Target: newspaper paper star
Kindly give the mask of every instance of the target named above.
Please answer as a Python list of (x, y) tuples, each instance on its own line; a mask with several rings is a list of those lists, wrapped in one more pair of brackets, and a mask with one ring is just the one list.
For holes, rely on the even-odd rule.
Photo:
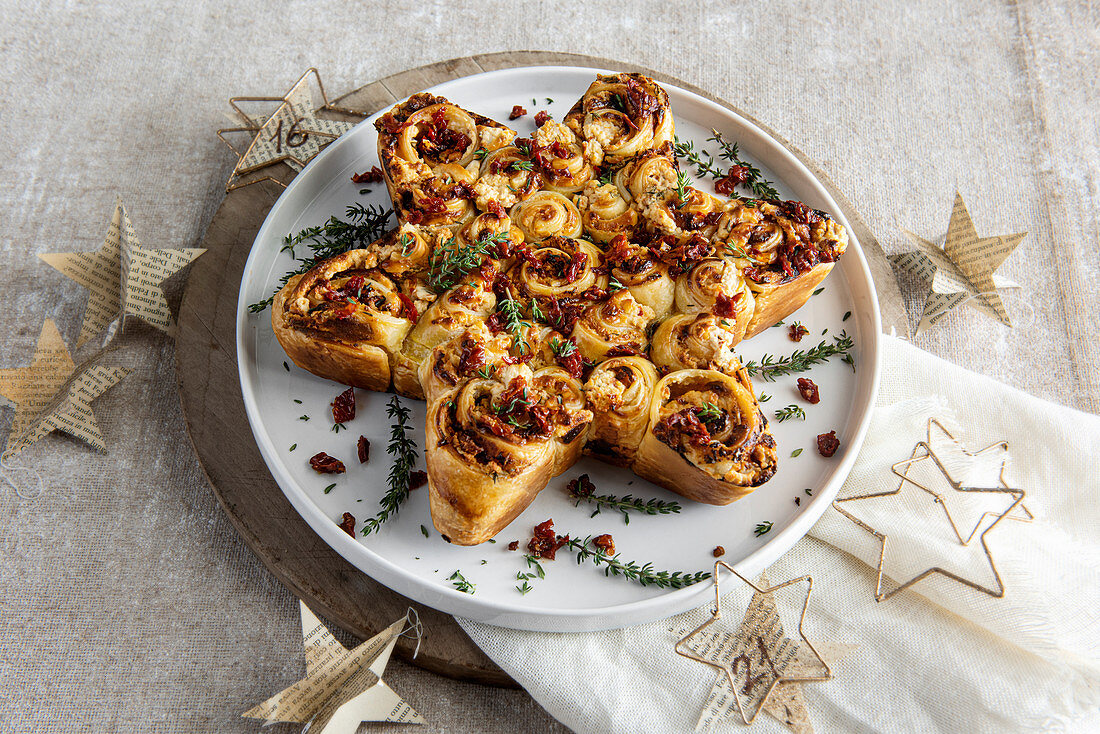
[(916, 333), (923, 331), (935, 324), (948, 312), (964, 301), (1008, 326), (1012, 325), (998, 290), (1020, 287), (1014, 282), (993, 273), (1025, 238), (1027, 232), (979, 238), (961, 195), (957, 191), (944, 246), (939, 247), (907, 230), (902, 230), (919, 249), (889, 257), (891, 262), (899, 268), (929, 283), (930, 287)]
[(130, 373), (128, 369), (98, 365), (77, 368), (54, 322), (48, 319), (44, 322), (31, 365), (24, 368), (0, 369), (0, 395), (15, 405), (16, 410), (3, 456), (6, 460), (54, 430), (65, 432), (105, 452), (106, 447), (91, 407), (92, 401)]
[(118, 201), (104, 243), (97, 252), (59, 253), (40, 254), (39, 258), (66, 276), (89, 290), (89, 297), (77, 346), (81, 346), (116, 320), (124, 327), (125, 315), (133, 315), (170, 335), (174, 334), (175, 326), (162, 286), (162, 282), (188, 265), (206, 250), (197, 248), (169, 249), (148, 249), (141, 247), (132, 223), (122, 203)]
[[(312, 68), (307, 70), (283, 97), (236, 97), (229, 100), (241, 126), (217, 131), (219, 138), (238, 155), (238, 161), (226, 185), (227, 192), (262, 180), (269, 180), (284, 185), (270, 176), (256, 177), (248, 176), (258, 170), (279, 162), (284, 162), (296, 171), (300, 170), (328, 144), (352, 128), (356, 123), (318, 117), (317, 112), (324, 110), (360, 115), (357, 111), (335, 107), (329, 103), (318, 70)], [(239, 107), (238, 102), (279, 102), (277, 109), (268, 116), (250, 114)], [(246, 132), (253, 136), (248, 147), (242, 153), (226, 139), (225, 133)], [(310, 78), (315, 79), (323, 104), (319, 109), (314, 107)]]
[[(754, 721), (760, 710), (764, 710), (799, 733), (813, 731), (799, 683), (831, 680), (832, 674), (829, 666), (803, 633), (803, 625), (813, 584), (811, 576), (802, 576), (771, 587), (763, 574), (756, 585), (724, 562), (718, 561), (714, 571), (716, 600), (712, 617), (676, 643), (677, 654), (719, 669), (722, 673), (711, 691), (696, 730), (706, 730), (725, 720), (736, 710), (746, 725)], [(753, 589), (754, 594), (738, 629), (733, 633), (708, 630), (722, 615), (719, 576), (722, 566)], [(774, 591), (805, 582), (807, 586), (798, 627), (800, 642), (787, 636), (775, 604)], [(834, 646), (832, 651), (841, 654), (852, 648)]]
[[(1003, 597), (1005, 589), (985, 537), (1006, 518), (1030, 523), (1033, 516), (1023, 505), (1025, 491), (1009, 486), (1004, 479), (1008, 445), (1003, 440), (976, 452), (969, 452), (936, 418), (930, 418), (927, 439), (916, 444), (910, 458), (894, 464), (891, 471), (900, 479), (897, 488), (883, 492), (862, 494), (835, 500), (833, 505), (840, 513), (875, 537), (880, 546), (875, 597), (879, 603), (930, 576), (941, 575), (996, 598)], [(895, 568), (924, 566), (923, 559), (949, 558), (952, 548), (968, 545), (977, 534), (994, 583), (986, 586), (936, 564), (925, 568), (891, 590), (883, 591), (883, 580), (888, 554), (893, 561), (890, 565)], [(851, 512), (849, 503), (863, 503), (892, 496), (905, 504), (900, 510), (895, 503), (877, 508), (876, 518), (895, 523), (889, 533), (882, 532)], [(982, 512), (965, 537), (948, 504), (956, 504), (956, 516), (967, 509), (961, 500), (969, 500), (972, 516)], [(941, 482), (946, 481), (951, 491), (938, 492), (932, 488), (933, 470), (938, 470)], [(910, 476), (912, 467), (929, 463), (929, 479)], [(928, 503), (940, 506), (945, 523), (936, 520), (941, 514), (937, 511), (928, 511)], [(980, 511), (994, 505), (995, 511)], [(898, 575), (910, 576), (912, 570)]]
[(374, 637), (349, 650), (336, 640), (309, 608), (301, 601), (301, 618), (307, 670), (305, 678), (243, 714), (245, 718), (263, 719), (265, 723), (282, 722), (309, 724), (309, 731), (318, 734), (354, 734), (362, 721), (373, 721), (425, 724), (425, 720), (381, 679), (397, 640), (405, 626), (407, 618), (398, 620)]

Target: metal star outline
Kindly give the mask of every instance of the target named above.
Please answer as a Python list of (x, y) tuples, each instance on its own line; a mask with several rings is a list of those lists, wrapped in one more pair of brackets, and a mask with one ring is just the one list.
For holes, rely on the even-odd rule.
[(1020, 287), (1015, 282), (997, 275), (995, 271), (1026, 237), (1027, 232), (980, 238), (960, 193), (956, 193), (944, 246), (939, 246), (907, 230), (901, 230), (920, 249), (890, 256), (890, 261), (899, 268), (929, 283), (929, 288), (916, 334), (935, 324), (951, 310), (965, 302), (1008, 326), (1012, 325), (998, 290)]
[[(226, 184), (226, 192), (262, 181), (272, 181), (285, 189), (286, 184), (269, 173), (258, 177), (248, 175), (282, 161), (298, 172), (327, 144), (352, 128), (355, 123), (318, 117), (316, 113), (326, 111), (362, 117), (366, 114), (353, 109), (336, 106), (329, 101), (318, 70), (311, 67), (294, 84), (283, 97), (255, 96), (232, 97), (229, 102), (242, 125), (236, 127), (219, 129), (215, 134), (237, 155), (238, 160)], [(245, 111), (238, 104), (248, 102), (279, 102), (279, 106), (268, 117), (256, 116)], [(249, 133), (252, 137), (248, 147), (241, 151), (225, 137), (231, 133)], [(315, 83), (323, 104), (315, 110), (310, 85), (311, 78)]]
[[(687, 658), (721, 670), (726, 676), (734, 695), (743, 723), (749, 725), (753, 723), (779, 685), (789, 683), (818, 682), (832, 680), (831, 668), (811, 642), (805, 636), (803, 627), (813, 586), (812, 576), (805, 575), (762, 589), (723, 561), (716, 561), (714, 568), (715, 603), (711, 618), (677, 641), (675, 648), (676, 653)], [(810, 676), (784, 676), (776, 669), (771, 657), (762, 650), (762, 658), (771, 674), (771, 681), (759, 704), (750, 714), (746, 712), (741, 693), (734, 677), (740, 662), (745, 662), (746, 676), (751, 676), (751, 664), (740, 655), (729, 661), (715, 661), (702, 656), (688, 645), (689, 641), (722, 618), (722, 596), (720, 588), (720, 570), (722, 566), (754, 590), (754, 595), (768, 595), (786, 587), (806, 582), (807, 586), (798, 625), (798, 634), (805, 646), (825, 671), (821, 674)], [(758, 645), (764, 649), (763, 641), (757, 638)], [(753, 680), (763, 677), (763, 673)]]
[[(967, 456), (976, 457), (993, 450), (1008, 450), (1007, 441), (998, 441), (976, 452), (967, 451), (958, 440), (936, 417), (928, 419), (928, 431), (926, 440), (917, 442), (910, 457), (892, 465), (891, 472), (900, 479), (897, 488), (883, 492), (870, 493), (834, 500), (832, 506), (855, 524), (873, 535), (880, 543), (875, 594), (875, 601), (881, 602), (910, 587), (927, 577), (938, 574), (996, 598), (1003, 598), (1005, 589), (985, 536), (1005, 518), (1029, 523), (1034, 515), (1022, 504), (1026, 493), (1021, 489), (1010, 487), (1004, 480), (1006, 458), (1002, 459), (998, 481), (1000, 486), (990, 487), (971, 487), (953, 479), (941, 459), (932, 448), (932, 429), (937, 427)], [(877, 530), (845, 510), (841, 504), (898, 495), (906, 485), (912, 485), (932, 496), (935, 504), (939, 505), (960, 544), (965, 546), (969, 544), (987, 517), (992, 515), (996, 518), (978, 535), (982, 549), (996, 583), (994, 587), (987, 587), (938, 566), (929, 568), (887, 592), (883, 591), (884, 566), (889, 535)], [(1002, 494), (1011, 497), (1011, 503), (1000, 513), (984, 513), (970, 532), (964, 537), (944, 501), (944, 495), (917, 481), (908, 475), (909, 468), (915, 464), (930, 459), (953, 489), (960, 492)], [(1024, 513), (1024, 517), (1009, 517), (1018, 507)]]

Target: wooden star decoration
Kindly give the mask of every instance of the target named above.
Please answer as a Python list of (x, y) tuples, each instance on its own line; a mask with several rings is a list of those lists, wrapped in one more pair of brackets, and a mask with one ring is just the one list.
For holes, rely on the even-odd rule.
[(920, 249), (890, 256), (891, 263), (930, 284), (916, 333), (920, 333), (936, 323), (951, 310), (965, 302), (1009, 326), (1013, 326), (998, 291), (1020, 287), (1015, 282), (999, 276), (994, 272), (1025, 238), (1027, 232), (980, 238), (960, 194), (956, 193), (944, 246), (940, 247), (907, 230), (902, 231)]
[(188, 265), (206, 250), (199, 248), (163, 249), (147, 249), (142, 247), (127, 212), (121, 202), (117, 202), (104, 242), (99, 251), (91, 252), (39, 254), (39, 258), (66, 276), (89, 290), (89, 298), (77, 344), (78, 348), (117, 320), (123, 329), (126, 316), (133, 315), (171, 336), (175, 331), (175, 324), (162, 287), (163, 282)]
[(0, 395), (15, 405), (16, 410), (3, 458), (10, 458), (52, 431), (57, 430), (67, 433), (102, 451), (107, 449), (91, 407), (92, 401), (130, 373), (129, 369), (86, 364), (77, 368), (54, 322), (48, 319), (44, 322), (31, 365), (24, 368), (0, 369)]
[[(933, 575), (939, 575), (996, 598), (1004, 597), (1005, 588), (987, 542), (987, 535), (1006, 518), (1030, 523), (1033, 516), (1023, 504), (1025, 491), (1010, 486), (1003, 480), (1008, 446), (1003, 440), (976, 452), (968, 452), (938, 419), (930, 418), (926, 440), (917, 442), (910, 457), (893, 465), (891, 470), (900, 480), (896, 489), (836, 499), (831, 505), (840, 513), (875, 537), (879, 544), (875, 600), (881, 602)], [(939, 512), (916, 514), (910, 508), (927, 507), (928, 502), (938, 506), (951, 532), (947, 537), (952, 537), (961, 546), (967, 546), (977, 536), (994, 583), (989, 587), (939, 565), (928, 567), (888, 591), (884, 591), (884, 578), (888, 555), (900, 559), (933, 548), (934, 539), (930, 533), (946, 528), (933, 528), (934, 521), (929, 517), (942, 517)], [(948, 506), (948, 495), (909, 475), (911, 468), (926, 462), (939, 472), (951, 491), (965, 495), (985, 495), (1000, 505), (995, 511), (982, 513), (965, 537)], [(890, 544), (891, 534), (879, 531), (868, 522), (849, 511), (850, 504), (882, 499), (889, 497), (901, 498), (911, 504), (904, 510), (882, 508), (881, 513), (899, 524), (893, 535), (907, 535), (915, 545)], [(980, 460), (992, 454), (999, 469), (996, 479), (987, 486), (971, 486), (953, 476), (965, 477), (967, 469), (962, 459)], [(908, 535), (920, 523), (928, 523), (927, 531), (918, 538)], [(950, 440), (956, 449), (944, 448), (936, 433)], [(985, 521), (991, 517), (993, 521), (986, 526)], [(907, 492), (916, 494), (906, 497)]]
[[(352, 128), (356, 123), (319, 117), (317, 113), (324, 110), (362, 116), (361, 112), (332, 105), (327, 98), (319, 73), (315, 68), (309, 68), (283, 97), (234, 97), (229, 100), (240, 126), (218, 130), (217, 135), (239, 158), (226, 184), (226, 192), (264, 180), (286, 185), (271, 176), (255, 176), (249, 175), (281, 161), (298, 172), (328, 144)], [(257, 115), (245, 111), (237, 104), (245, 102), (280, 102), (279, 106), (269, 115)], [(247, 133), (252, 136), (249, 146), (240, 152), (225, 136), (230, 133)], [(310, 81), (315, 81), (323, 104), (318, 108), (313, 105), (314, 96)]]
[(425, 724), (425, 720), (381, 679), (398, 638), (402, 633), (408, 618), (398, 620), (374, 637), (349, 650), (336, 640), (311, 610), (301, 601), (300, 607), (306, 663), (306, 677), (243, 714), (247, 718), (262, 719), (265, 723), (284, 722), (307, 724), (309, 731), (319, 734), (354, 734), (361, 722), (372, 721)]
[[(812, 731), (800, 683), (831, 680), (833, 673), (818, 650), (805, 636), (803, 628), (813, 584), (812, 576), (802, 576), (770, 587), (764, 574), (756, 585), (723, 561), (715, 564), (715, 605), (711, 618), (679, 640), (674, 648), (678, 654), (718, 669), (721, 673), (709, 696), (696, 730), (709, 728), (727, 719), (736, 709), (745, 725), (751, 724), (762, 709), (801, 734)], [(719, 582), (722, 566), (752, 588), (754, 593), (740, 625), (734, 633), (717, 631), (709, 629), (722, 617), (722, 599)], [(774, 591), (802, 583), (807, 585), (798, 626), (800, 642), (787, 636), (775, 604)], [(839, 654), (852, 648), (845, 646), (832, 649)]]

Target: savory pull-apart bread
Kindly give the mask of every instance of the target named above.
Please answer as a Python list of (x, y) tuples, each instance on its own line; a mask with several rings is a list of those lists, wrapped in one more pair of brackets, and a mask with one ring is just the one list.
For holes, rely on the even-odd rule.
[(584, 444), (584, 435), (593, 415), (586, 409), (581, 384), (559, 368), (550, 367), (534, 372), (524, 363), (514, 363), (500, 349), (484, 326), (471, 328), (447, 344), (437, 347), (420, 369), (428, 403), (425, 452), (429, 479), (429, 496), (433, 523), (447, 541), (461, 545), (475, 545), (490, 539), (522, 512), (548, 483), (576, 460)]
[(783, 319), (804, 304), (847, 247), (847, 232), (828, 215), (797, 202), (718, 197), (689, 185), (673, 151), (674, 123), (667, 95), (653, 80), (638, 74), (600, 75), (560, 123), (542, 119), (530, 138), (431, 94), (416, 94), (378, 119), (379, 156), (399, 227), (375, 243), (325, 261), (289, 282), (275, 297), (271, 325), (293, 361), (321, 377), (372, 390), (392, 390), (428, 401), (425, 449), (433, 523), (448, 541), (468, 546), (488, 540), (521, 513), (544, 487), (585, 453), (634, 472), (690, 499), (717, 505), (731, 503), (767, 481), (777, 470), (776, 447), (750, 381), (734, 350), (738, 344)]

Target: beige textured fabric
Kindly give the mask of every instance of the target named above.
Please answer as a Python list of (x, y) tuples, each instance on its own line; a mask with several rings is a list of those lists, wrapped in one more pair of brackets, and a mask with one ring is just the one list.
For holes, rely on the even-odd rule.
[[(899, 225), (933, 239), (944, 232), (955, 188), (962, 190), (980, 233), (1032, 233), (998, 272), (1022, 284), (1036, 311), (1030, 325), (1010, 331), (965, 308), (916, 341), (922, 348), (1045, 398), (1095, 412), (1100, 411), (1100, 313), (1098, 309), (1100, 122), (1095, 4), (885, 1), (871, 8), (851, 0), (749, 4), (530, 2), (242, 3), (20, 3), (2, 0), (0, 126), (0, 283), (7, 307), (0, 312), (0, 368), (29, 363), (44, 317), (53, 318), (72, 345), (80, 328), (85, 293), (36, 259), (36, 253), (98, 249), (117, 195), (125, 202), (146, 247), (194, 247), (219, 203), (232, 160), (214, 136), (232, 95), (282, 93), (308, 65), (318, 66), (334, 94), (414, 65), (474, 53), (535, 47), (614, 57), (677, 75), (743, 106), (821, 163), (858, 207), (889, 251), (904, 246)], [(183, 430), (173, 376), (173, 345), (157, 331), (137, 325), (117, 361), (136, 372), (94, 404), (111, 453), (101, 456), (64, 437), (51, 436), (24, 452), (24, 461), (39, 460), (48, 489), (33, 503), (1, 490), (0, 726), (9, 730), (256, 731), (238, 714), (302, 675), (296, 601), (258, 564), (234, 533), (204, 483)], [(440, 731), (543, 731), (556, 726), (526, 695), (447, 681), (394, 662), (386, 679)], [(0, 411), (0, 433), (6, 432), (12, 411)]]

